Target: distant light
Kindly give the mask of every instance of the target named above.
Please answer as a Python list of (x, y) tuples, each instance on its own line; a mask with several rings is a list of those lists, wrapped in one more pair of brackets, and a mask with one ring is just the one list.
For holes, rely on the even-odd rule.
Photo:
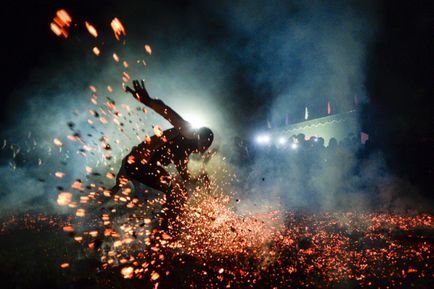
[(269, 144), (271, 140), (271, 137), (269, 135), (265, 134), (261, 134), (256, 137), (256, 142), (260, 144)]
[(285, 144), (287, 140), (286, 139), (285, 137), (279, 137), (278, 142), (281, 146), (282, 145)]
[(292, 149), (297, 149), (298, 148), (298, 144), (296, 143), (292, 143), (291, 146)]

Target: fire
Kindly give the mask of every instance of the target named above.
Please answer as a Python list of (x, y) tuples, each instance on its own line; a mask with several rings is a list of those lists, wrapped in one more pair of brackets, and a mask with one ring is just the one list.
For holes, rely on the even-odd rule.
[(120, 36), (125, 36), (126, 34), (124, 26), (122, 24), (118, 18), (114, 18), (111, 23), (111, 26), (114, 32), (116, 40), (120, 40)]
[(72, 200), (72, 193), (66, 192), (63, 192), (59, 193), (57, 200), (58, 205), (62, 206), (66, 206), (70, 204)]
[(96, 38), (98, 37), (98, 33), (94, 26), (92, 26), (89, 22), (85, 21), (85, 24), (87, 29), (90, 34)]
[(121, 269), (121, 273), (123, 276), (123, 278), (127, 279), (131, 279), (133, 277), (134, 269), (133, 267), (125, 267)]

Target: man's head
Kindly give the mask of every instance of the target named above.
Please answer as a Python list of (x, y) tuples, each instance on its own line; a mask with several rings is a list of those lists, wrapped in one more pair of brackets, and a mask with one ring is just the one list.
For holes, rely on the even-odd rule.
[(196, 133), (197, 137), (197, 151), (200, 153), (202, 153), (206, 151), (211, 145), (213, 141), (214, 136), (212, 130), (206, 127), (202, 127), (198, 129), (197, 129)]

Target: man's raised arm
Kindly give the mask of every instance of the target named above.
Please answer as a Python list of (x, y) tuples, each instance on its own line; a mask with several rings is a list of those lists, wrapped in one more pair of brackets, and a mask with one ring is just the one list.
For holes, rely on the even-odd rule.
[(171, 108), (165, 104), (162, 100), (156, 99), (152, 99), (149, 95), (145, 87), (143, 79), (140, 84), (138, 80), (134, 80), (133, 83), (134, 90), (127, 86), (126, 88), (126, 92), (130, 92), (136, 99), (145, 105), (149, 107), (159, 114), (167, 120), (177, 129), (178, 129), (183, 136), (189, 139), (194, 139), (193, 131), (191, 128), (190, 123), (185, 120), (177, 113)]

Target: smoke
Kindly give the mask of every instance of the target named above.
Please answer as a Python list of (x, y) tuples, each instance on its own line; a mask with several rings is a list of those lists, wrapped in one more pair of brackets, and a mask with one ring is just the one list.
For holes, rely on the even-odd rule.
[[(8, 128), (1, 133), (7, 144), (2, 151), (1, 166), (3, 185), (1, 189), (1, 206), (13, 210), (54, 205), (58, 190), (70, 190), (71, 183), (78, 179), (94, 181), (99, 185), (109, 186), (114, 182), (104, 178), (108, 170), (116, 174), (123, 156), (147, 134), (152, 135), (155, 123), (167, 129), (170, 124), (151, 111), (143, 113), (143, 107), (122, 90), (121, 84), (123, 73), (127, 72), (132, 79), (145, 79), (150, 95), (160, 98), (186, 118), (198, 118), (215, 132), (215, 147), (230, 160), (238, 158), (233, 141), (234, 136), (248, 137), (253, 125), (268, 119), (275, 125), (280, 125), (287, 114), (290, 122), (301, 121), (306, 105), (312, 117), (324, 116), (330, 100), (333, 112), (344, 112), (354, 108), (353, 99), (368, 101), (364, 85), (367, 52), (377, 30), (375, 2), (339, 1), (331, 3), (322, 1), (259, 1), (223, 2), (207, 1), (180, 7), (165, 3), (145, 3), (132, 1), (131, 5), (116, 3), (101, 10), (96, 23), (105, 23), (96, 28), (101, 32), (99, 40), (91, 39), (87, 32), (78, 27), (62, 45), (62, 52), (54, 57), (48, 57), (42, 68), (34, 69), (29, 79), (14, 91), (9, 104)], [(225, 162), (230, 171), (238, 171), (240, 182), (235, 188), (244, 199), (239, 206), (244, 210), (266, 203), (268, 207), (313, 208), (335, 209), (351, 202), (356, 206), (369, 206), (374, 200), (364, 192), (377, 191), (376, 197), (391, 201), (398, 199), (385, 193), (393, 182), (380, 156), (372, 156), (362, 168), (355, 169), (360, 161), (355, 150), (349, 154), (336, 156), (334, 164), (309, 170), (301, 165), (310, 159), (294, 161), (292, 154), (259, 157), (247, 168), (243, 161)], [(126, 25), (125, 45), (113, 39), (109, 24), (115, 15)], [(113, 115), (106, 107), (111, 102), (121, 114), (122, 127), (112, 122)], [(97, 105), (92, 103), (91, 85), (96, 87)], [(53, 138), (59, 138), (65, 144), (61, 149), (53, 144)], [(148, 55), (143, 48), (144, 43), (152, 46), (152, 55)], [(68, 136), (78, 134), (82, 141), (70, 142)], [(98, 58), (91, 53), (95, 45), (102, 51)], [(59, 179), (53, 175), (57, 171), (65, 172), (65, 178)], [(86, 167), (94, 168), (92, 178), (86, 172)], [(113, 60), (113, 52), (122, 60), (118, 63)], [(109, 152), (102, 147), (102, 143), (110, 144)], [(79, 19), (77, 6), (72, 19)], [(107, 92), (107, 85), (113, 86), (113, 92)], [(17, 147), (21, 151), (12, 159)], [(128, 69), (123, 66), (123, 60), (128, 62)], [(109, 123), (100, 122), (104, 116)]]
[[(369, 52), (379, 29), (377, 4), (370, 1), (336, 1), (332, 3), (321, 1), (275, 1), (264, 3), (260, 1), (241, 2), (236, 9), (229, 9), (228, 25), (234, 28), (240, 39), (245, 39), (243, 49), (239, 49), (239, 59), (250, 68), (247, 77), (255, 89), (269, 89), (267, 118), (275, 128), (283, 125), (285, 118), (291, 123), (303, 121), (305, 106), (309, 109), (310, 118), (327, 116), (327, 104), (331, 103), (332, 113), (341, 113), (356, 109), (358, 104), (370, 102), (365, 85)], [(253, 164), (239, 169), (242, 180), (241, 189), (251, 208), (266, 203), (275, 207), (309, 210), (399, 210), (418, 209), (427, 210), (428, 206), (421, 207), (424, 201), (409, 181), (395, 177), (388, 168), (381, 153), (369, 150), (354, 144), (351, 146), (341, 146), (335, 150), (329, 149), (320, 152), (311, 149), (289, 150), (279, 151), (279, 148), (268, 148), (258, 153)]]

